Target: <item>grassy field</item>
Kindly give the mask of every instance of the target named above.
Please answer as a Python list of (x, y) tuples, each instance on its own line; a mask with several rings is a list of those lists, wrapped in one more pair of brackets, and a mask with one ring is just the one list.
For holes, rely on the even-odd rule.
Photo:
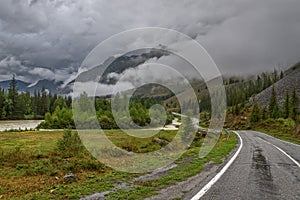
[[(210, 154), (204, 158), (198, 158), (199, 146), (203, 140), (200, 139), (193, 143), (192, 147), (177, 161), (178, 167), (171, 170), (162, 177), (156, 180), (143, 182), (136, 182), (132, 183), (133, 178), (140, 176), (142, 174), (133, 174), (117, 172), (105, 166), (92, 157), (85, 149), (78, 152), (71, 150), (63, 150), (59, 148), (58, 142), (63, 136), (63, 131), (38, 131), (34, 132), (20, 132), (0, 133), (0, 199), (78, 199), (86, 195), (111, 190), (115, 190), (107, 195), (107, 199), (142, 199), (148, 196), (155, 194), (157, 190), (166, 186), (185, 179), (198, 173), (204, 168), (204, 164), (211, 161), (217, 163), (221, 163), (223, 158), (227, 156), (237, 144), (237, 140), (235, 135), (231, 135), (227, 141), (223, 134), (220, 140)], [(118, 146), (131, 151), (140, 152), (154, 151), (164, 146), (153, 142), (153, 138), (141, 139), (134, 139), (125, 135), (121, 130), (111, 130), (106, 132), (107, 137), (114, 142)], [(157, 137), (170, 142), (177, 131), (162, 131), (154, 137)], [(130, 189), (114, 189), (116, 184), (125, 183), (131, 182), (132, 186)], [(74, 173), (77, 179), (73, 182), (68, 182), (63, 179), (64, 175), (70, 173)]]

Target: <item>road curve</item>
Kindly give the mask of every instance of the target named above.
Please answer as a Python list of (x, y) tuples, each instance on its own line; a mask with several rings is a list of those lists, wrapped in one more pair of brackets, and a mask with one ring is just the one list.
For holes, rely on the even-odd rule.
[[(237, 131), (243, 140), (243, 147), (233, 163), (217, 182), (201, 197), (201, 200), (212, 199), (228, 200), (235, 199), (269, 199), (273, 200), (280, 199), (300, 199), (300, 169), (299, 165), (300, 161), (300, 146), (282, 141), (262, 133), (251, 131)], [(208, 177), (205, 183), (197, 186), (185, 195), (183, 199), (192, 199), (213, 177)]]

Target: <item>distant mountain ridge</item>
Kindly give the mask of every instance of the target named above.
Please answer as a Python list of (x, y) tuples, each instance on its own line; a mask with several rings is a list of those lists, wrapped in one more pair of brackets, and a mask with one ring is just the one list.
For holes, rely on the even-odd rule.
[[(25, 92), (26, 92), (27, 87), (31, 84), (20, 80), (16, 80), (16, 83), (18, 91)], [(10, 85), (11, 81), (12, 80), (6, 80), (4, 81), (0, 81), (0, 88), (5, 90), (6, 91), (7, 91)]]
[[(116, 84), (118, 80), (114, 77), (110, 76), (112, 73), (116, 74), (120, 74), (129, 69), (138, 67), (140, 65), (153, 58), (159, 59), (163, 56), (166, 56), (170, 54), (167, 50), (161, 49), (157, 49), (154, 48), (150, 49), (145, 49), (137, 50), (121, 56), (117, 57), (110, 57), (103, 63), (98, 65), (93, 68), (78, 75), (75, 81), (83, 82), (87, 82), (96, 80), (99, 75), (102, 74), (102, 76), (99, 82), (103, 84), (110, 85)], [(39, 80), (36, 84), (23, 82), (24, 81), (17, 80), (17, 87), (18, 91), (23, 92), (29, 91), (32, 95), (36, 91), (40, 91), (44, 88), (53, 94), (64, 95), (70, 94), (72, 92), (75, 79), (69, 82), (64, 86), (64, 82), (58, 82), (51, 80), (43, 79), (45, 80)], [(5, 90), (8, 90), (11, 79), (6, 81), (0, 81), (0, 87)]]
[[(18, 91), (21, 92), (29, 92), (33, 95), (34, 91), (41, 91), (43, 88), (49, 92), (53, 94), (60, 94), (61, 86), (64, 83), (62, 82), (56, 82), (53, 80), (49, 80), (43, 79), (45, 80), (40, 80), (35, 84), (28, 83), (20, 80), (16, 80), (16, 86)], [(9, 89), (9, 86), (11, 82), (11, 80), (8, 80), (4, 81), (0, 81), (0, 87), (6, 91)]]

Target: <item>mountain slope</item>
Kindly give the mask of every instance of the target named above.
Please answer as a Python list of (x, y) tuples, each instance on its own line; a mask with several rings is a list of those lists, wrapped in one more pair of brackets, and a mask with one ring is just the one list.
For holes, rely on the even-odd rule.
[(76, 79), (69, 82), (65, 87), (61, 89), (60, 93), (66, 94), (71, 92), (74, 85), (75, 81), (80, 82), (84, 82), (95, 81), (102, 74), (101, 79), (100, 77), (99, 83), (107, 85), (113, 85), (117, 83), (119, 79), (114, 75), (119, 75), (129, 69), (136, 68), (147, 61), (154, 58), (158, 59), (164, 56), (170, 55), (168, 51), (160, 49), (156, 49), (151, 49), (145, 50), (143, 49), (134, 51), (116, 58), (112, 56), (110, 57), (103, 63), (79, 74)]
[[(285, 77), (274, 84), (274, 87), (277, 95), (278, 104), (282, 107), (285, 97), (287, 89), (291, 94), (295, 88), (298, 95), (299, 97), (300, 93), (300, 64), (298, 64), (287, 70), (285, 74), (286, 74)], [(252, 106), (256, 101), (258, 103), (260, 107), (268, 106), (269, 104), (272, 92), (272, 86), (269, 87), (249, 100), (249, 102)]]

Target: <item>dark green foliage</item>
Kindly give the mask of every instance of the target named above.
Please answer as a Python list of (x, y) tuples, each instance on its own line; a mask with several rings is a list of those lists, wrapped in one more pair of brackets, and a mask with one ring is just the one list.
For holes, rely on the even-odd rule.
[(45, 128), (56, 129), (60, 129), (68, 127), (71, 128), (75, 128), (72, 110), (67, 108), (63, 108), (61, 109), (58, 105), (55, 110), (53, 114), (51, 115), (49, 112), (45, 114), (45, 121), (40, 124), (38, 128)]
[(258, 122), (260, 119), (261, 118), (260, 113), (260, 109), (258, 104), (257, 101), (253, 107), (251, 115), (251, 122), (254, 123)]
[(262, 109), (261, 114), (261, 118), (264, 120), (268, 118), (268, 115), (266, 106), (265, 105)]
[[(233, 78), (231, 78), (226, 82), (225, 80), (225, 84), (229, 85), (224, 89), (226, 89), (227, 101), (227, 106), (231, 107), (232, 112), (234, 115), (238, 115), (245, 105), (245, 102), (250, 98), (259, 93), (273, 84), (282, 78), (283, 78), (283, 75), (279, 76), (277, 70), (274, 70), (274, 72), (269, 74), (265, 73), (261, 73), (263, 74), (257, 76), (255, 80), (249, 80), (245, 81), (236, 79), (233, 82)], [(203, 110), (202, 106), (204, 105), (201, 106), (201, 111)], [(204, 110), (207, 110), (207, 105), (206, 107)]]
[(294, 89), (292, 94), (291, 101), (291, 117), (295, 120), (297, 119), (297, 115), (299, 115), (299, 107), (298, 109), (299, 103), (299, 98), (297, 94), (295, 89)]
[(48, 112), (53, 113), (57, 107), (71, 109), (71, 101), (72, 101), (71, 97), (57, 97), (57, 95), (52, 96), (52, 95), (47, 93), (46, 89), (42, 89), (42, 91), (35, 91), (32, 97), (29, 92), (25, 92), (20, 93), (18, 92), (17, 83), (15, 78), (13, 75), (8, 91), (5, 91), (0, 88), (0, 119), (44, 119), (45, 114)]
[(104, 129), (117, 129), (118, 127), (114, 120), (111, 118), (107, 116), (103, 115), (104, 116), (100, 116), (98, 120), (101, 128)]
[[(130, 128), (134, 126), (130, 122), (132, 119), (132, 122), (139, 126), (146, 126), (151, 123), (151, 119), (149, 114), (149, 110), (152, 106), (157, 104), (161, 105), (161, 102), (157, 100), (149, 98), (150, 99), (131, 99), (129, 104), (129, 108), (124, 107), (124, 102), (127, 101), (126, 96), (121, 97), (117, 95), (114, 100), (115, 104), (114, 110), (116, 114), (120, 119), (122, 128)], [(114, 119), (113, 114), (111, 110), (111, 101), (107, 99), (96, 99), (95, 104), (96, 112), (101, 128), (106, 129), (115, 129), (119, 128)], [(162, 115), (165, 113), (158, 109), (153, 109), (152, 111), (153, 118), (152, 125), (154, 126), (163, 124), (168, 124), (172, 122), (174, 116), (170, 113), (167, 113), (167, 118), (165, 123), (164, 123)], [(126, 109), (129, 109), (130, 117), (126, 117), (125, 112)]]
[(290, 105), (290, 101), (289, 92), (287, 89), (285, 99), (283, 106), (283, 116), (285, 119), (289, 117), (290, 115), (290, 109), (291, 111)]
[(50, 104), (49, 97), (46, 92), (44, 88), (43, 88), (41, 93), (40, 106), (39, 114), (43, 116), (48, 112), (49, 112), (50, 108)]
[(280, 112), (277, 99), (276, 94), (275, 88), (273, 85), (272, 92), (269, 106), (269, 110), (270, 116), (271, 118), (276, 119), (280, 117)]
[(280, 79), (284, 78), (284, 74), (282, 70), (280, 74)]
[(73, 132), (69, 129), (64, 131), (63, 138), (61, 139), (57, 142), (57, 146), (58, 150), (67, 155), (76, 155), (80, 153), (84, 150), (84, 148), (80, 139), (77, 133), (78, 132)]

